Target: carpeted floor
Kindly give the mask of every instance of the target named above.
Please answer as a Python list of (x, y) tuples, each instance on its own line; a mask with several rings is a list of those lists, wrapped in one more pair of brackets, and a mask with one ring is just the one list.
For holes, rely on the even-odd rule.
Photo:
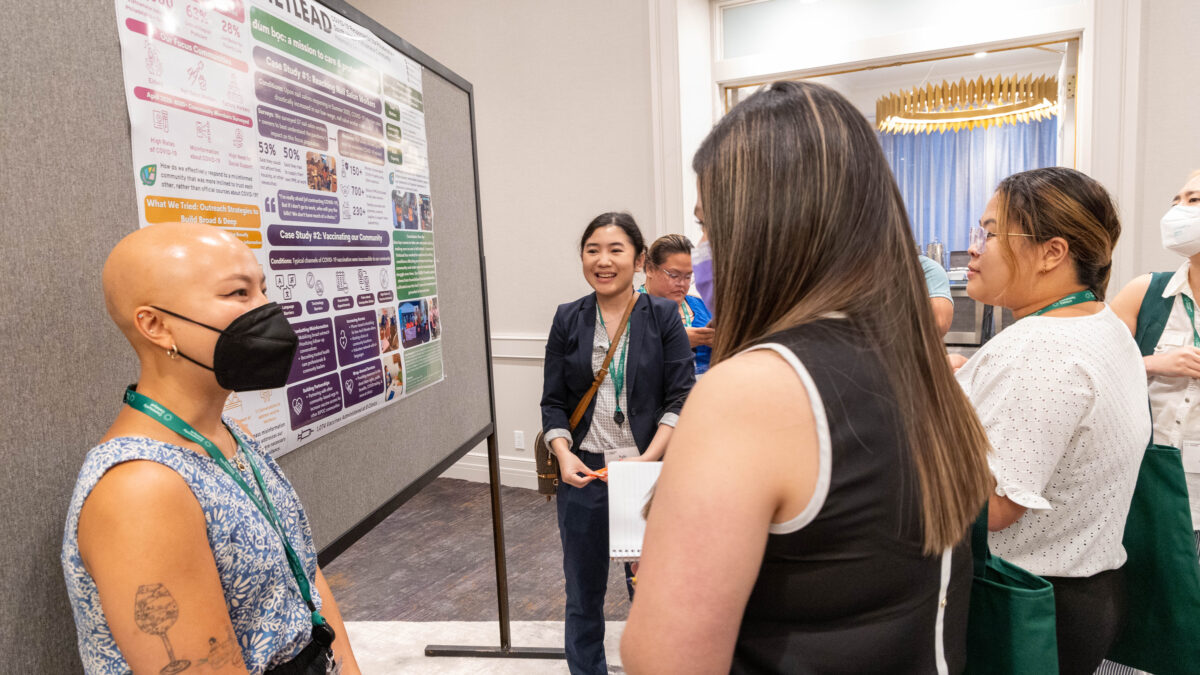
[[(346, 621), (484, 622), (497, 620), (498, 616), (488, 484), (438, 478), (323, 569)], [(532, 490), (503, 487), (502, 492), (512, 621), (562, 621), (564, 604), (561, 550), (554, 505)], [(621, 565), (611, 564), (605, 619), (624, 622), (630, 607)]]

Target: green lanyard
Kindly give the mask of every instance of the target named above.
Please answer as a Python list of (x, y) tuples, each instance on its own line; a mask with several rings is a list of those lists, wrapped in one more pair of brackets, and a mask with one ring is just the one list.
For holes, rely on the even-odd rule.
[(302, 596), (311, 612), (313, 626), (323, 626), (327, 622), (316, 608), (311, 597), (311, 587), (299, 559), (285, 533), (266, 488), (261, 474), (250, 452), (242, 446), (240, 438), (233, 434), (239, 448), (246, 456), (261, 494), (262, 500), (234, 468), (213, 442), (195, 430), (192, 426), (152, 399), (140, 393), (132, 385), (125, 390), (124, 403), (145, 414), (176, 433), (201, 445), (222, 470), (231, 477), (254, 504), (281, 538), (289, 564)]
[(1096, 295), (1090, 290), (1085, 290), (1070, 294), (1047, 306), (1031, 314), (1030, 316), (1036, 316), (1044, 314), (1050, 311), (1074, 305), (1096, 301)]
[(1200, 333), (1197, 332), (1195, 321), (1195, 311), (1194, 304), (1191, 298), (1185, 294), (1180, 295), (1191, 326), (1193, 331), (1193, 347), (1200, 347)]
[[(631, 320), (626, 323), (626, 329), (623, 333), (617, 357), (611, 360), (609, 366), (609, 373), (615, 389), (616, 410), (613, 417), (618, 427), (624, 423), (625, 416), (620, 407), (620, 399), (624, 386), (625, 380), (627, 352)], [(597, 313), (602, 327), (607, 328), (598, 304), (597, 305)]]

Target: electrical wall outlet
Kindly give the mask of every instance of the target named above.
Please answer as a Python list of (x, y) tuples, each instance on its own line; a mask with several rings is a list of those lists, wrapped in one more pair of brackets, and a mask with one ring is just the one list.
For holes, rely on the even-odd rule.
[(518, 450), (525, 450), (525, 436), (523, 431), (519, 430), (514, 430), (514, 448)]

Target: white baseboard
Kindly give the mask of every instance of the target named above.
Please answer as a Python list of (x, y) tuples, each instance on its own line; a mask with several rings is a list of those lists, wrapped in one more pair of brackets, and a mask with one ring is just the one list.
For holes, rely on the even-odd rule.
[[(528, 458), (521, 458), (502, 456), (499, 461), (501, 484), (505, 486), (532, 489), (537, 489), (537, 478), (532, 457)], [(444, 472), (441, 477), (453, 478), (485, 483), (489, 482), (489, 475), (486, 451), (475, 451), (470, 452)]]

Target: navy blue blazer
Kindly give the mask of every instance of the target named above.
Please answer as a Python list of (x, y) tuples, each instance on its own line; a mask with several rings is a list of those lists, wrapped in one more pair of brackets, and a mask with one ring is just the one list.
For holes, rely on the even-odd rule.
[[(628, 352), (626, 366), (627, 421), (640, 451), (645, 452), (656, 432), (661, 418), (666, 413), (679, 413), (688, 394), (695, 382), (693, 353), (676, 304), (667, 299), (641, 294), (630, 316)], [(560, 305), (555, 315), (546, 348), (543, 395), (541, 401), (543, 430), (568, 429), (570, 416), (593, 382), (592, 358), (596, 317), (596, 295), (592, 293), (573, 302)], [(594, 397), (574, 431), (572, 449), (576, 452), (589, 429), (596, 403)]]

